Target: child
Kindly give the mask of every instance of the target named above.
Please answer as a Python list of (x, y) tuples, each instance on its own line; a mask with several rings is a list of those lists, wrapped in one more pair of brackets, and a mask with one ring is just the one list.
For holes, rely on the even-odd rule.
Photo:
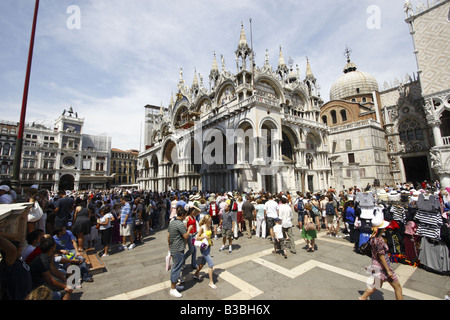
[(283, 250), (283, 255), (285, 259), (287, 259), (285, 241), (287, 239), (284, 239), (282, 229), (282, 220), (278, 218), (275, 218), (275, 226), (273, 227), (274, 237), (275, 235), (274, 249), (273, 253), (277, 253), (277, 249), (279, 248), (279, 249)]

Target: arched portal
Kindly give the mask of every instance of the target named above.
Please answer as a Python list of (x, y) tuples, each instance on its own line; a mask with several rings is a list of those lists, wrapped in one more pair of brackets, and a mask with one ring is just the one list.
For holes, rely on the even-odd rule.
[(62, 190), (74, 190), (74, 185), (75, 179), (72, 175), (68, 174), (61, 176), (59, 183), (59, 189)]

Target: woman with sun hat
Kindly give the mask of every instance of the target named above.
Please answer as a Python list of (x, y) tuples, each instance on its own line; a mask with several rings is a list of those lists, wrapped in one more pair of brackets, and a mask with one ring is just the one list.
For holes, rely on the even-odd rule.
[(372, 263), (370, 269), (374, 279), (374, 284), (369, 284), (363, 295), (358, 299), (363, 300), (367, 300), (369, 296), (382, 286), (383, 282), (387, 281), (393, 287), (395, 294), (397, 300), (403, 300), (402, 288), (397, 276), (389, 264), (388, 247), (382, 236), (385, 229), (390, 223), (377, 216), (372, 219), (372, 235), (369, 240), (372, 251)]

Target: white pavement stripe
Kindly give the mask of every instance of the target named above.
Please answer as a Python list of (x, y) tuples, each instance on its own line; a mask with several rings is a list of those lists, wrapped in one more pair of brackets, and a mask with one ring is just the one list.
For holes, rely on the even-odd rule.
[[(250, 284), (246, 282), (227, 271), (223, 271), (220, 276), (221, 278), (229, 283), (239, 289), (242, 293), (235, 294), (230, 297), (229, 297), (224, 300), (237, 299), (238, 296), (253, 298), (263, 293), (263, 291), (262, 291)], [(241, 294), (244, 293), (245, 295)]]
[[(286, 268), (266, 260), (263, 257), (271, 254), (273, 249), (268, 249), (253, 254), (231, 260), (214, 267), (217, 269), (227, 270), (227, 269), (245, 262), (252, 261), (288, 277), (293, 279), (300, 276), (316, 267), (321, 268), (352, 279), (360, 281), (365, 283), (369, 276), (353, 272), (321, 262), (310, 260), (290, 270)], [(239, 289), (240, 291), (224, 299), (226, 300), (248, 300), (264, 293), (264, 292), (227, 271), (223, 271), (219, 277)], [(164, 282), (129, 292), (120, 294), (104, 299), (105, 300), (129, 300), (134, 299), (160, 291), (170, 289), (170, 281), (164, 281)], [(402, 286), (406, 283), (417, 268), (405, 265), (399, 265), (395, 272), (398, 276)], [(442, 299), (429, 295), (418, 292), (414, 290), (403, 288), (403, 295), (421, 300), (442, 300)], [(323, 233), (318, 235), (318, 238), (323, 241), (338, 243), (343, 245), (354, 246), (351, 244), (330, 238), (326, 238)], [(391, 285), (385, 285), (382, 289), (393, 291)], [(295, 242), (297, 246), (305, 242), (303, 238)]]

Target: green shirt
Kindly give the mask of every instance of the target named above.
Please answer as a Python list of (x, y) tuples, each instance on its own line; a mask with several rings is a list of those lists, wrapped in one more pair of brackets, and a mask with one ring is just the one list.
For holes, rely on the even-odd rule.
[(170, 252), (184, 252), (186, 243), (186, 241), (183, 237), (183, 233), (184, 235), (187, 231), (187, 230), (182, 220), (175, 219), (170, 222), (168, 229), (169, 235), (169, 246)]

